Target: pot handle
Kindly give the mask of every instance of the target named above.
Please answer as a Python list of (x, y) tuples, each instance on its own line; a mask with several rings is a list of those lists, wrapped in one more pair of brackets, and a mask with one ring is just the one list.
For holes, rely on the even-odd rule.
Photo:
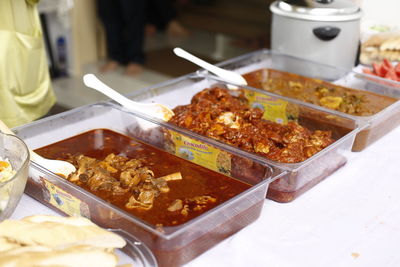
[(316, 2), (323, 4), (329, 4), (333, 2), (333, 0), (313, 0)]
[(318, 27), (313, 29), (313, 32), (316, 37), (323, 41), (329, 41), (337, 37), (340, 32), (340, 28), (329, 26), (321, 26), (323, 27)]

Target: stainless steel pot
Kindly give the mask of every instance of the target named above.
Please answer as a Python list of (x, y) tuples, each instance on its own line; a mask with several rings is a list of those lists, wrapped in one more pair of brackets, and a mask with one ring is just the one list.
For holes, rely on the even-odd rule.
[(352, 68), (355, 64), (358, 57), (360, 34), (360, 25), (361, 11), (359, 7), (349, 0), (281, 0), (273, 2), (269, 7), (272, 12), (271, 49), (283, 53), (339, 67)]

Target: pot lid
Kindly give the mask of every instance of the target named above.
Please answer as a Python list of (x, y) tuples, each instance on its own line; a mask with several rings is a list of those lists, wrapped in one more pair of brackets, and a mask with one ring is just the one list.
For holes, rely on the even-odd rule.
[(280, 0), (272, 3), (270, 7), (271, 11), (278, 14), (291, 17), (302, 19), (307, 19), (323, 21), (342, 21), (358, 19), (361, 17), (361, 11), (359, 7), (353, 1), (347, 0)]

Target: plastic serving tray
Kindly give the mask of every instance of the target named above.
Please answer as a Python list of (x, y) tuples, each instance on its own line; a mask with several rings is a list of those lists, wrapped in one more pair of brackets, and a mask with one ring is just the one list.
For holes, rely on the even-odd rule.
[[(147, 246), (154, 254), (160, 266), (179, 266), (189, 261), (227, 237), (238, 231), (258, 218), (262, 209), (267, 189), (272, 180), (271, 176), (279, 177), (279, 171), (274, 172), (272, 168), (263, 162), (254, 162), (248, 159), (239, 151), (229, 150), (216, 146), (215, 149), (237, 159), (247, 160), (257, 171), (250, 174), (237, 170), (231, 172), (230, 176), (252, 185), (249, 189), (182, 225), (160, 228), (145, 222), (60, 177), (32, 161), (28, 181), (25, 192), (42, 203), (59, 212), (64, 214), (88, 217), (94, 222), (105, 228), (119, 229), (132, 235)], [(153, 120), (149, 120), (134, 114), (123, 112), (106, 103), (99, 103), (75, 109), (13, 129), (33, 150), (94, 129), (108, 129), (143, 141), (162, 150), (165, 149), (163, 133), (173, 130)], [(190, 133), (181, 132), (179, 136), (195, 139)]]
[[(354, 119), (320, 109), (317, 107), (284, 97), (276, 96), (270, 97), (262, 90), (246, 87), (249, 92), (253, 92), (269, 98), (272, 102), (269, 104), (284, 103), (288, 108), (284, 111), (286, 115), (290, 115), (289, 113), (294, 110), (300, 124), (312, 129), (331, 130), (336, 141), (328, 147), (304, 161), (299, 163), (281, 163), (273, 161), (259, 155), (241, 150), (237, 148), (231, 148), (239, 151), (250, 160), (267, 164), (286, 172), (284, 176), (271, 183), (266, 197), (279, 202), (290, 202), (328, 176), (333, 172), (346, 163), (346, 152), (351, 150), (355, 136), (360, 129), (357, 123)], [(161, 103), (173, 108), (179, 105), (189, 104), (193, 95), (204, 89), (215, 85), (226, 86), (224, 82), (218, 81), (209, 77), (205, 78), (195, 74), (182, 77), (148, 88), (133, 93), (129, 97), (138, 101)], [(219, 144), (225, 147), (230, 147), (216, 140), (193, 133), (194, 136), (208, 144)], [(247, 169), (245, 162), (232, 162), (239, 169)], [(279, 121), (286, 118), (270, 118)], [(166, 122), (159, 122), (163, 125), (170, 125)]]
[[(329, 82), (329, 83), (362, 91), (367, 95), (379, 94), (383, 99), (394, 98), (390, 105), (382, 103), (382, 109), (374, 114), (369, 116), (357, 116), (335, 111), (331, 112), (356, 120), (360, 124), (367, 125), (364, 129), (357, 134), (352, 150), (355, 151), (361, 151), (374, 142), (389, 132), (400, 124), (400, 94), (400, 89), (395, 87), (396, 83), (377, 78), (372, 80), (372, 76), (363, 74), (357, 71), (342, 69), (303, 59), (278, 53), (265, 49), (254, 52), (217, 64), (222, 68), (236, 71), (241, 74), (246, 74), (261, 69), (267, 68), (296, 74)], [(326, 111), (327, 109), (314, 105)]]

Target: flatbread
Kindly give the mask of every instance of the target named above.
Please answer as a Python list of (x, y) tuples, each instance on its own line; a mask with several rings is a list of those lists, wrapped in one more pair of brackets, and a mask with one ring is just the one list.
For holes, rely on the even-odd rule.
[(9, 240), (3, 237), (0, 237), (0, 255), (1, 253), (1, 252), (6, 251), (12, 249), (21, 247), (21, 245), (17, 243), (9, 241)]
[(116, 234), (109, 232), (99, 227), (86, 218), (76, 217), (62, 217), (38, 215), (27, 217), (21, 220), (6, 220), (0, 223), (0, 237), (25, 245), (39, 245), (51, 247), (64, 246), (89, 245), (101, 248), (123, 248), (126, 244), (125, 240)]
[(88, 219), (81, 217), (65, 217), (42, 215), (37, 215), (24, 218), (20, 220), (6, 220), (0, 223), (0, 266), (5, 267), (110, 267), (116, 267), (118, 263), (118, 259), (114, 251), (115, 248), (121, 248), (126, 245), (126, 241), (118, 235), (103, 229), (99, 227)]
[(371, 64), (375, 62), (380, 62), (384, 60), (382, 59), (387, 59), (391, 61), (395, 61), (400, 62), (400, 32), (391, 32), (389, 33), (384, 33), (376, 34), (370, 37), (367, 41), (362, 44), (361, 49), (360, 59), (361, 63), (366, 64)]
[(107, 252), (100, 248), (88, 246), (73, 246), (61, 249), (52, 248), (41, 246), (28, 246), (10, 250), (9, 250), (0, 254), (0, 266), (4, 267), (13, 266), (36, 267), (105, 267), (115, 267), (119, 261), (114, 253)]

